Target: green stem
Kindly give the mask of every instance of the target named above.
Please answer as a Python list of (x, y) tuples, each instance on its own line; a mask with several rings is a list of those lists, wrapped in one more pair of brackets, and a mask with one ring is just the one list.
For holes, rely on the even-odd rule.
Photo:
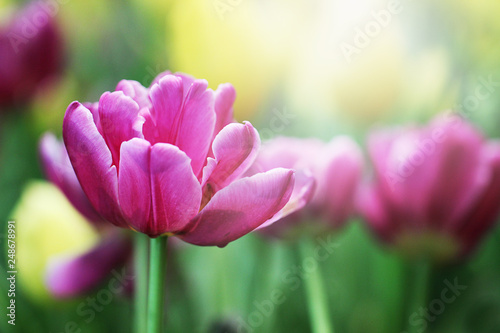
[(408, 322), (408, 327), (407, 332), (412, 333), (424, 333), (427, 329), (420, 326), (411, 324), (411, 318), (414, 313), (418, 313), (421, 308), (426, 308), (428, 299), (429, 287), (431, 271), (431, 265), (429, 261), (423, 258), (422, 259), (411, 262), (408, 272), (408, 283), (409, 305), (406, 318)]
[(134, 235), (135, 244), (134, 253), (135, 286), (135, 307), (134, 311), (135, 317), (134, 324), (136, 333), (143, 333), (146, 329), (148, 286), (148, 257), (149, 253), (148, 242), (149, 238), (144, 234), (137, 232)]
[(166, 259), (166, 254), (167, 236), (162, 236), (150, 239), (149, 285), (148, 302), (147, 310), (148, 314), (147, 319), (148, 333), (160, 333), (162, 328), (163, 308), (164, 303), (165, 287)]
[[(304, 277), (304, 281), (306, 292), (306, 296), (308, 304), (308, 309), (311, 322), (311, 328), (313, 333), (333, 333), (334, 331), (330, 321), (330, 314), (328, 308), (328, 301), (324, 287), (324, 283), (318, 262), (316, 262), (316, 268), (310, 272)], [(304, 238), (299, 243), (299, 251), (301, 255), (301, 266), (304, 266), (305, 261), (311, 259), (315, 260), (314, 255), (315, 244), (310, 238)]]

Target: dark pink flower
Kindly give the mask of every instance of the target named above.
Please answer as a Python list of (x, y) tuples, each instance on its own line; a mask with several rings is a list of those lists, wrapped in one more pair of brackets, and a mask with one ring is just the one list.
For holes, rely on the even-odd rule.
[(275, 216), (290, 199), (295, 179), (293, 170), (278, 168), (248, 177), (241, 177), (254, 161), (260, 145), (259, 135), (250, 123), (232, 123), (232, 106), (236, 93), (230, 84), (220, 85), (216, 92), (207, 88), (207, 82), (181, 74), (161, 73), (149, 89), (134, 81), (121, 81), (114, 92), (105, 92), (97, 104), (83, 105), (75, 101), (68, 107), (63, 124), (63, 136), (71, 162), (84, 191), (92, 204), (102, 217), (120, 227), (133, 229), (153, 237), (166, 234), (175, 235), (192, 244), (222, 246), (250, 232)]
[(62, 67), (63, 59), (63, 52), (62, 39), (53, 17), (54, 13), (50, 12), (43, 1), (36, 1), (29, 4), (13, 18), (11, 22), (0, 30), (0, 109), (17, 104), (24, 104), (30, 99), (43, 82), (58, 73)]
[(360, 209), (369, 225), (382, 240), (400, 246), (416, 255), (430, 254), (444, 259), (448, 259), (467, 254), (474, 249), (487, 230), (494, 224), (500, 208), (500, 145), (496, 142), (487, 142), (475, 128), (464, 120), (456, 116), (446, 115), (437, 118), (427, 126), (420, 128), (402, 129), (376, 133), (370, 137), (369, 148), (375, 171), (375, 180), (365, 190), (360, 198)]
[[(352, 216), (354, 209), (354, 202), (362, 172), (363, 160), (361, 151), (356, 143), (348, 137), (341, 136), (333, 139), (328, 143), (313, 139), (303, 139), (283, 137), (279, 137), (264, 143), (250, 172), (260, 172), (277, 167), (293, 168), (297, 170), (296, 185), (289, 204), (295, 208), (306, 206), (305, 208), (274, 224), (260, 229), (264, 233), (281, 237), (295, 232), (293, 226), (298, 224), (302, 227), (299, 233), (304, 228), (321, 232), (327, 229), (336, 229), (340, 227)], [(315, 180), (316, 186), (314, 192), (311, 186), (306, 186), (311, 179)]]

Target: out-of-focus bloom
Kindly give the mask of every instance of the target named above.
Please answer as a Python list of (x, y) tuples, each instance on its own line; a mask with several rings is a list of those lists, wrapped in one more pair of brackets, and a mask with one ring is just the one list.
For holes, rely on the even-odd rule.
[(44, 279), (48, 263), (54, 256), (65, 255), (78, 256), (92, 248), (98, 241), (99, 237), (95, 230), (72, 206), (58, 189), (50, 183), (41, 181), (33, 181), (28, 184), (24, 190), (20, 199), (11, 215), (12, 219), (16, 221), (17, 270), (22, 289), (29, 295), (36, 299), (45, 299), (49, 294)]
[(125, 264), (131, 259), (132, 251), (132, 243), (129, 236), (116, 231), (102, 237), (98, 244), (88, 251), (79, 255), (68, 255), (63, 254), (50, 258), (46, 267), (45, 282), (48, 289), (55, 297), (64, 298), (75, 297), (90, 292), (114, 275), (123, 277), (118, 282), (116, 287), (117, 291), (124, 292), (132, 285), (132, 279), (133, 275), (128, 272)]
[(478, 131), (460, 117), (450, 114), (436, 118), (426, 127), (375, 133), (369, 140), (369, 147), (375, 173), (375, 181), (367, 187), (360, 197), (360, 210), (369, 225), (381, 239), (405, 250), (416, 256), (429, 255), (439, 260), (448, 260), (470, 253), (494, 223), (500, 209), (500, 144), (496, 142), (486, 142)]
[[(71, 203), (96, 229), (101, 237), (97, 243), (86, 252), (76, 254), (66, 253), (51, 258), (47, 266), (45, 280), (48, 289), (55, 297), (73, 297), (87, 293), (98, 286), (114, 272), (121, 275), (121, 270), (130, 259), (132, 246), (130, 237), (122, 233), (105, 227), (109, 226), (93, 208), (82, 189), (75, 174), (63, 143), (57, 140), (53, 134), (47, 132), (40, 141), (40, 159), (47, 178), (60, 189)], [(127, 285), (120, 285), (123, 290)]]
[(0, 28), (0, 109), (13, 105), (26, 103), (41, 85), (58, 73), (62, 66), (63, 59), (62, 38), (50, 11), (44, 1), (36, 1), (28, 5), (14, 17), (8, 25)]
[(63, 135), (69, 157), (82, 187), (93, 206), (103, 218), (120, 227), (133, 229), (153, 237), (167, 234), (177, 236), (192, 244), (223, 246), (255, 229), (278, 214), (289, 200), (294, 186), (294, 170), (279, 168), (247, 177), (241, 177), (254, 161), (260, 145), (259, 135), (250, 123), (232, 123), (232, 107), (236, 93), (230, 84), (223, 84), (214, 92), (207, 88), (207, 82), (185, 75), (166, 72), (159, 75), (148, 90), (135, 81), (121, 81), (114, 92), (105, 92), (97, 103), (83, 105), (75, 101), (68, 107), (63, 124)]
[[(363, 162), (361, 150), (353, 140), (344, 136), (339, 136), (327, 143), (314, 139), (303, 139), (283, 137), (279, 137), (264, 143), (250, 172), (260, 172), (277, 167), (294, 168), (297, 172), (296, 181), (299, 185), (302, 181), (306, 182), (311, 175), (316, 181), (316, 189), (297, 186), (290, 201), (297, 207), (301, 207), (307, 204), (305, 208), (269, 226), (265, 225), (260, 230), (265, 234), (282, 237), (293, 235), (295, 231), (302, 232), (306, 229), (322, 232), (326, 229), (335, 229), (341, 227), (353, 213), (354, 207), (354, 202), (362, 172)], [(296, 228), (298, 223), (301, 228)], [(312, 198), (308, 205), (307, 201)]]

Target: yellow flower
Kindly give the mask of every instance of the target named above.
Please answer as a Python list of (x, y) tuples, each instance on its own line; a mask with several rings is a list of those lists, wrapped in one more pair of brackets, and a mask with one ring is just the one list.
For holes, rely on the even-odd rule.
[(32, 181), (26, 187), (11, 216), (15, 222), (16, 261), (19, 282), (26, 293), (35, 299), (45, 299), (49, 295), (44, 283), (44, 275), (47, 262), (52, 256), (62, 254), (77, 254), (82, 253), (92, 247), (97, 241), (97, 234), (87, 221), (77, 212), (62, 193), (53, 185), (44, 181)]

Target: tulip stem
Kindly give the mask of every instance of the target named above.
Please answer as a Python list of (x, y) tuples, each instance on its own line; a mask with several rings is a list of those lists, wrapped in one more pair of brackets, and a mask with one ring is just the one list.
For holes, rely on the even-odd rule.
[(135, 310), (134, 308), (135, 319), (134, 324), (136, 333), (143, 333), (146, 329), (148, 286), (148, 252), (149, 238), (144, 234), (137, 231), (134, 235), (135, 244), (134, 253), (135, 287), (134, 295), (135, 297)]
[(149, 283), (148, 303), (147, 310), (148, 314), (147, 319), (148, 333), (158, 333), (162, 332), (163, 310), (165, 290), (166, 256), (167, 236), (162, 236), (150, 239)]
[(421, 333), (426, 332), (427, 324), (423, 329), (420, 325), (412, 324), (411, 318), (415, 316), (419, 312), (421, 308), (427, 308), (428, 297), (431, 271), (431, 263), (425, 258), (411, 262), (408, 272), (408, 283), (409, 305), (406, 319), (408, 323), (407, 333)]
[(313, 241), (308, 238), (304, 238), (299, 243), (299, 250), (301, 259), (300, 266), (304, 267), (308, 265), (307, 261), (311, 260), (315, 261), (314, 269), (305, 272), (303, 279), (304, 280), (306, 296), (308, 305), (308, 309), (311, 325), (311, 331), (314, 333), (334, 333), (333, 327), (330, 321), (330, 314), (328, 308), (328, 301), (324, 287), (324, 283), (319, 265), (314, 255), (315, 245)]

